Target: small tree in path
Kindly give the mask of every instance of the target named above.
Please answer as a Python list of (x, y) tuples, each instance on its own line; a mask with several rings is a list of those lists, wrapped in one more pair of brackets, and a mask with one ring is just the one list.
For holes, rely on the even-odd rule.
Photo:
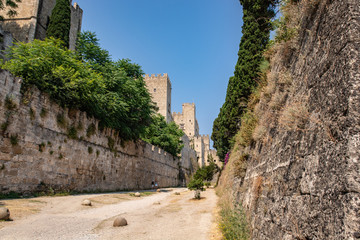
[(71, 12), (70, 1), (68, 0), (57, 0), (54, 8), (51, 15), (49, 25), (47, 31), (47, 37), (54, 37), (54, 38), (62, 40), (64, 42), (64, 46), (69, 47), (69, 35), (71, 23)]
[(190, 182), (189, 181), (188, 188), (191, 190), (195, 190), (195, 194), (194, 198), (199, 200), (201, 197), (200, 195), (201, 191), (205, 191), (203, 179), (201, 178), (197, 178), (193, 177)]

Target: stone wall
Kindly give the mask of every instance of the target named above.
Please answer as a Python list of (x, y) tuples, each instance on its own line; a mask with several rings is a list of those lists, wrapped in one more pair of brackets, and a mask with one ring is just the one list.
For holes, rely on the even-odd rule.
[[(264, 93), (256, 110), (263, 112), (262, 116), (266, 116), (264, 123), (268, 127), (264, 133), (266, 137), (251, 145), (245, 152), (248, 156), (244, 178), (241, 172), (243, 165), (234, 170), (233, 191), (236, 200), (242, 203), (248, 218), (252, 236), (255, 240), (276, 239), (320, 239), (335, 240), (360, 238), (360, 69), (360, 5), (358, 0), (331, 1), (327, 0), (308, 1), (302, 0), (293, 8), (294, 13), (299, 10), (299, 36), (292, 42), (283, 43), (276, 51), (271, 60), (271, 75), (277, 83), (277, 89), (268, 87), (267, 97)], [(270, 91), (277, 95), (284, 104), (276, 110), (277, 105), (265, 104)], [(230, 160), (240, 159), (240, 155), (232, 156)], [(289, 92), (284, 90), (290, 85)]]
[[(5, 13), (8, 9), (0, 10), (0, 14), (6, 18), (1, 24), (4, 30), (12, 33), (14, 37), (17, 41), (25, 42), (29, 42), (37, 39), (44, 40), (46, 37), (46, 32), (49, 22), (52, 11), (56, 3), (56, 0), (28, 0), (18, 3), (17, 14), (14, 18), (8, 18)], [(74, 50), (75, 48), (77, 35), (81, 30), (82, 17), (83, 13), (82, 9), (76, 3), (72, 6), (71, 4), (71, 25), (69, 37), (70, 37), (70, 44), (69, 49)]]
[(50, 101), (48, 97), (35, 89), (26, 93), (22, 96), (20, 92), (21, 80), (13, 77), (6, 71), (1, 70), (0, 75), (0, 122), (1, 126), (0, 145), (0, 189), (3, 194), (11, 191), (20, 192), (30, 192), (43, 191), (50, 188), (57, 190), (75, 190), (80, 191), (103, 190), (150, 189), (152, 180), (158, 182), (160, 187), (176, 186), (183, 180), (179, 180), (179, 169), (180, 163), (178, 159), (158, 148), (141, 141), (135, 142), (124, 142), (116, 136), (113, 130), (109, 129), (98, 130), (98, 120), (87, 117), (85, 113), (61, 108), (56, 104)]
[(191, 176), (197, 170), (199, 166), (197, 160), (197, 156), (196, 152), (193, 148), (192, 146), (193, 144), (190, 140), (187, 135), (183, 135), (182, 139), (184, 147), (183, 148), (181, 152), (181, 165), (183, 177), (181, 178), (184, 179), (183, 185), (188, 183)]

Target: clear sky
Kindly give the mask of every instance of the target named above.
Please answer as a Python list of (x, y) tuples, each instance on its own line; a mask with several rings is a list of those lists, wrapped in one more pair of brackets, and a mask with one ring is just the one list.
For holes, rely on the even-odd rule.
[(84, 10), (82, 30), (95, 32), (100, 40), (101, 47), (109, 51), (114, 60), (127, 58), (140, 65), (146, 74), (168, 73), (172, 84), (172, 112), (182, 112), (182, 102), (196, 103), (196, 112), (200, 130), (200, 134), (211, 134), (213, 121), (217, 117), (220, 108), (224, 102), (228, 80), (233, 75), (241, 36), (242, 18), (242, 10), (239, 0), (108, 0), (104, 1), (94, 0), (73, 0)]

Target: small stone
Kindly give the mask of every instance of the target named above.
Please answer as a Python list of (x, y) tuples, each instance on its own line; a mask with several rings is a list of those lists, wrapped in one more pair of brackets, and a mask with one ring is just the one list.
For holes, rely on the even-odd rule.
[(140, 197), (142, 195), (138, 192), (137, 192), (133, 195), (136, 197)]
[(352, 235), (356, 238), (360, 238), (360, 232), (356, 232)]
[(177, 195), (180, 195), (180, 192), (176, 192), (173, 194)]
[(87, 206), (92, 206), (92, 204), (90, 200), (86, 199), (84, 201), (83, 199), (82, 205)]
[(113, 227), (115, 227), (126, 226), (127, 224), (127, 222), (125, 218), (121, 217), (117, 217), (114, 221), (113, 223)]
[(157, 190), (156, 192), (160, 192), (162, 190), (158, 189)]
[(153, 205), (160, 205), (160, 202), (154, 202)]
[(9, 209), (2, 207), (0, 209), (0, 220), (9, 220), (10, 214), (10, 213)]

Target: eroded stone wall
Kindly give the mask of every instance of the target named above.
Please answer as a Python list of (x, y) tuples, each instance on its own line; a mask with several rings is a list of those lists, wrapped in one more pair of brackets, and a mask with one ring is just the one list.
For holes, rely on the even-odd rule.
[[(252, 238), (257, 240), (274, 239), (325, 239), (329, 240), (360, 239), (360, 39), (360, 5), (358, 0), (331, 1), (327, 0), (309, 1), (299, 1), (294, 11), (300, 8), (299, 36), (295, 46), (285, 42), (272, 59), (271, 76), (279, 76), (287, 71), (289, 78), (277, 79), (279, 83), (277, 93), (288, 84), (292, 85), (291, 90), (283, 95), (284, 105), (279, 116), (290, 128), (273, 124), (267, 131), (268, 137), (252, 145), (247, 151), (249, 156), (245, 178), (238, 174), (233, 183), (235, 199), (243, 204), (248, 217)], [(262, 110), (270, 120), (276, 114), (275, 107)], [(263, 95), (259, 106), (268, 106), (261, 103), (267, 99)], [(293, 125), (301, 120), (303, 125)], [(284, 117), (284, 111), (288, 111), (288, 115)]]
[(13, 77), (6, 71), (2, 70), (0, 74), (0, 122), (1, 126), (0, 145), (0, 189), (3, 194), (11, 191), (20, 192), (29, 192), (44, 191), (50, 188), (57, 190), (75, 190), (80, 191), (103, 190), (149, 189), (152, 181), (158, 182), (160, 187), (178, 186), (179, 182), (179, 169), (180, 163), (178, 159), (158, 148), (141, 141), (135, 142), (124, 142), (116, 136), (112, 129), (99, 130), (97, 120), (88, 117), (83, 112), (64, 109), (49, 100), (47, 96), (34, 89), (21, 96), (20, 92), (21, 80)]

